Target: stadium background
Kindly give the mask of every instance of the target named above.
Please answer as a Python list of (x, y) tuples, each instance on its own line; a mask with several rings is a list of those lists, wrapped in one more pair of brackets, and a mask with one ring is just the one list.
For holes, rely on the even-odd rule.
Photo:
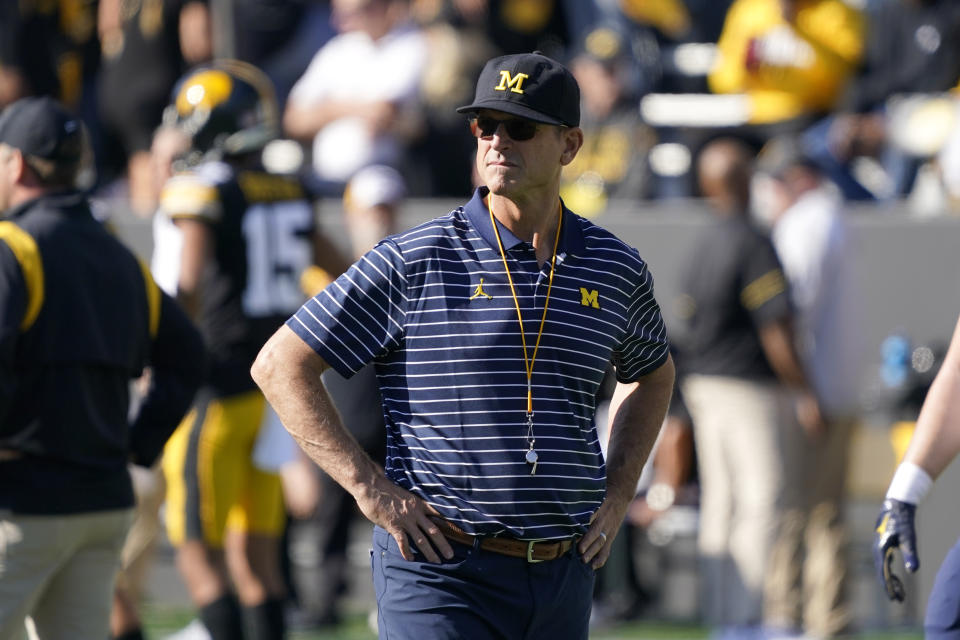
[[(863, 330), (867, 345), (860, 371), (865, 411), (855, 439), (849, 474), (851, 497), (847, 515), (851, 526), (851, 587), (856, 625), (863, 638), (920, 638), (919, 624), (937, 567), (960, 529), (960, 511), (956, 509), (955, 487), (960, 485), (960, 464), (949, 467), (919, 511), (918, 528), (921, 568), (908, 582), (909, 600), (901, 606), (887, 602), (875, 577), (871, 548), (874, 520), (896, 461), (889, 414), (885, 409), (888, 391), (881, 382), (882, 344), (891, 334), (906, 337), (913, 348), (929, 345), (936, 349), (948, 342), (960, 304), (960, 216), (917, 217), (902, 203), (898, 206), (859, 205), (851, 208), (849, 221), (857, 249), (856, 280), (863, 305)], [(636, 247), (647, 260), (655, 277), (657, 297), (669, 326), (675, 322), (673, 305), (680, 265), (707, 215), (703, 202), (693, 199), (664, 202), (613, 202), (596, 220)], [(639, 565), (658, 573), (659, 598), (656, 607), (638, 622), (594, 633), (594, 638), (700, 638), (708, 634), (697, 626), (697, 588), (695, 539), (689, 522), (680, 522), (671, 540), (662, 547), (646, 544), (635, 550)], [(172, 551), (164, 546), (148, 588), (148, 617), (157, 632), (173, 631), (190, 621), (192, 611), (172, 566)], [(300, 634), (293, 638), (371, 638), (364, 616), (373, 604), (368, 562), (369, 530), (362, 526), (356, 528), (351, 549), (352, 625), (327, 634)], [(148, 257), (151, 247), (150, 225), (116, 203), (113, 221), (119, 234), (140, 254)], [(409, 199), (402, 207), (399, 227), (406, 228), (459, 206), (459, 201), (443, 199)], [(319, 202), (317, 214), (324, 228), (345, 247), (347, 241), (338, 198)]]

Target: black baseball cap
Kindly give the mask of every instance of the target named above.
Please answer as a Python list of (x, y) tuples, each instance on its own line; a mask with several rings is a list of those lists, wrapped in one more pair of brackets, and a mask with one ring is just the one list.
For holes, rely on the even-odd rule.
[(565, 66), (536, 51), (528, 54), (514, 54), (494, 58), (487, 62), (478, 79), (474, 101), (469, 105), (456, 108), (459, 113), (475, 112), (481, 109), (497, 110), (539, 122), (556, 125), (578, 126), (580, 121), (580, 94), (578, 85), (571, 72)]
[(81, 121), (70, 113), (56, 101), (48, 97), (31, 97), (21, 99), (9, 105), (0, 115), (0, 143), (19, 149), (25, 155), (37, 157), (57, 162), (69, 162), (79, 160), (83, 149), (83, 134)]

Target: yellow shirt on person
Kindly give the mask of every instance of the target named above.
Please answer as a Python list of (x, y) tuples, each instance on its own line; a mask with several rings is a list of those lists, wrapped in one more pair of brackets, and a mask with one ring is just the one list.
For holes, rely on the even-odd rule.
[(744, 93), (750, 97), (749, 122), (755, 124), (773, 123), (831, 109), (859, 62), (864, 49), (865, 21), (862, 13), (839, 0), (798, 0), (794, 17), (788, 21), (783, 14), (780, 0), (736, 0), (728, 11), (718, 46), (718, 60), (708, 78), (710, 90), (715, 93)]

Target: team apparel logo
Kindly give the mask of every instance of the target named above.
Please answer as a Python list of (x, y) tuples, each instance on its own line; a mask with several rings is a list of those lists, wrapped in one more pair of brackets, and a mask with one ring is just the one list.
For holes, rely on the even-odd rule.
[(600, 310), (598, 290), (588, 290), (583, 287), (579, 288), (581, 295), (581, 306), (588, 306)]
[(524, 73), (519, 73), (515, 76), (512, 76), (510, 72), (506, 70), (500, 70), (500, 83), (494, 87), (495, 90), (500, 91), (505, 91), (509, 88), (510, 91), (515, 93), (522, 94), (524, 93), (522, 86), (525, 79), (529, 77), (529, 75)]
[(479, 282), (476, 287), (473, 294), (468, 300), (473, 300), (481, 296), (485, 297), (492, 300), (494, 298), (485, 292), (483, 288), (483, 278), (481, 277)]

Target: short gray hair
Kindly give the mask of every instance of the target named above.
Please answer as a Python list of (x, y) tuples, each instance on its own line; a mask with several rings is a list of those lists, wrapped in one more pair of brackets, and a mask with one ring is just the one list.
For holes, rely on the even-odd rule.
[(31, 155), (24, 154), (24, 162), (35, 175), (38, 181), (43, 187), (56, 189), (67, 188), (72, 188), (76, 187), (77, 177), (82, 165), (82, 157), (77, 157), (76, 159), (56, 161)]
[(82, 158), (60, 162), (32, 155), (24, 154), (21, 150), (0, 142), (0, 160), (6, 160), (12, 156), (15, 151), (21, 154), (24, 163), (34, 175), (41, 186), (54, 189), (69, 188), (75, 188), (78, 174), (82, 166)]

